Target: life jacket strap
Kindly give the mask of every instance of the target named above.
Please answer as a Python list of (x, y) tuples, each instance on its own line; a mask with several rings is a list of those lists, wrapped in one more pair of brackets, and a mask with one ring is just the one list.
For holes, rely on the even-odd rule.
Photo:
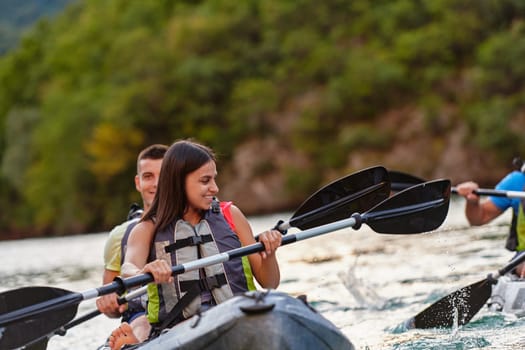
[(180, 281), (180, 288), (182, 292), (187, 292), (198, 285), (199, 293), (205, 291), (210, 291), (216, 288), (219, 288), (227, 283), (226, 277), (224, 273), (219, 274), (212, 276), (206, 277), (201, 279), (195, 280)]
[(171, 253), (175, 251), (176, 250), (189, 246), (194, 246), (206, 243), (212, 242), (213, 238), (211, 234), (207, 234), (209, 235), (200, 235), (202, 236), (197, 235), (178, 240), (172, 244), (168, 245), (164, 248), (166, 253)]
[(215, 288), (218, 288), (227, 283), (225, 273), (207, 277), (198, 280), (182, 281), (180, 283), (181, 291), (187, 291), (186, 293), (173, 308), (168, 314), (163, 323), (152, 325), (152, 329), (150, 334), (150, 338), (153, 338), (159, 335), (164, 329), (169, 328), (184, 320), (183, 311), (198, 295), (204, 291), (209, 291)]
[(510, 251), (516, 251), (516, 249), (518, 245), (517, 222), (518, 215), (513, 211), (513, 214), (508, 236), (506, 240), (505, 248)]

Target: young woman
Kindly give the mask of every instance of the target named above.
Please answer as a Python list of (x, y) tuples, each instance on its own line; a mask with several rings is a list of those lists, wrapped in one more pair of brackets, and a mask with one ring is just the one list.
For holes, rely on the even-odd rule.
[[(128, 243), (126, 256), (122, 269), (122, 276), (150, 273), (154, 276), (155, 284), (149, 285), (148, 296), (147, 317), (155, 332), (174, 325), (206, 307), (218, 304), (238, 293), (255, 288), (252, 275), (263, 288), (277, 288), (280, 281), (280, 274), (275, 252), (281, 244), (281, 233), (275, 230), (269, 230), (259, 235), (259, 240), (266, 247), (263, 252), (251, 255), (176, 276), (171, 277), (171, 266), (183, 263), (255, 243), (253, 232), (246, 218), (238, 208), (230, 203), (218, 203), (215, 198), (219, 190), (216, 181), (217, 173), (215, 156), (211, 149), (193, 141), (181, 140), (172, 144), (166, 153), (163, 161), (156, 194), (151, 207), (132, 231)], [(120, 349), (122, 345), (146, 340), (144, 336), (134, 335), (128, 324), (124, 323), (110, 335), (109, 343), (112, 349)]]

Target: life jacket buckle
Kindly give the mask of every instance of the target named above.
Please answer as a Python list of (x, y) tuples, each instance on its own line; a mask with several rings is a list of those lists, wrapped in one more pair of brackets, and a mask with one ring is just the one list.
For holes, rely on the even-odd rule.
[(215, 276), (209, 276), (211, 277), (206, 277), (206, 278), (201, 280), (201, 281), (203, 284), (204, 289), (210, 291), (215, 288), (219, 287), (217, 279)]
[(190, 245), (194, 246), (199, 245), (203, 243), (203, 241), (202, 237), (197, 235), (198, 236), (191, 236), (191, 243)]
[(206, 290), (210, 291), (216, 288), (220, 287), (226, 283), (226, 279), (224, 274), (219, 274), (221, 275), (216, 275), (207, 277), (199, 280), (199, 285), (200, 283), (201, 290)]

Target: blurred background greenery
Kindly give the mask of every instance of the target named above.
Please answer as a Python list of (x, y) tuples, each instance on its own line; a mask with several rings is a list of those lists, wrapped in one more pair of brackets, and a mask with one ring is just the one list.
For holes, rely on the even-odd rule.
[(214, 148), (220, 156), (221, 199), (232, 199), (248, 214), (292, 209), (316, 189), (339, 176), (377, 164), (425, 177), (446, 177), (456, 181), (471, 179), (493, 186), (524, 148), (525, 103), (525, 2), (521, 0), (262, 0), (166, 0), (144, 1), (114, 0), (65, 0), (31, 1), (1, 0), (0, 9), (0, 238), (67, 234), (107, 230), (124, 219), (131, 201), (140, 201), (133, 184), (137, 152), (150, 143), (170, 143), (179, 138), (192, 137)]

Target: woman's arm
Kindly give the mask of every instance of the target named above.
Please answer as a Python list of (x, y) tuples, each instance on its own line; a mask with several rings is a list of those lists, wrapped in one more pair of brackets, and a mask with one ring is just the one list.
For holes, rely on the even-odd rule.
[(127, 277), (136, 275), (142, 273), (142, 269), (146, 265), (149, 253), (149, 248), (153, 237), (154, 227), (153, 223), (150, 221), (145, 221), (137, 224), (132, 230), (129, 236), (124, 259), (124, 262), (121, 268), (121, 272), (122, 276)]
[[(252, 254), (248, 256), (252, 270), (257, 281), (263, 288), (277, 288), (280, 282), (280, 272), (275, 252), (281, 244), (282, 236), (280, 232), (275, 230), (269, 230), (259, 234), (259, 241), (264, 244), (266, 250), (258, 254)], [(232, 217), (235, 225), (237, 235), (243, 247), (244, 246), (256, 243), (250, 224), (242, 212), (236, 206), (232, 205), (231, 210)]]
[(150, 273), (154, 276), (155, 283), (161, 283), (174, 281), (171, 275), (171, 268), (166, 261), (158, 259), (152, 262), (148, 263), (149, 250), (152, 242), (155, 230), (154, 225), (152, 221), (142, 221), (134, 227), (129, 236), (124, 262), (121, 269), (122, 276), (127, 277), (145, 273)]

